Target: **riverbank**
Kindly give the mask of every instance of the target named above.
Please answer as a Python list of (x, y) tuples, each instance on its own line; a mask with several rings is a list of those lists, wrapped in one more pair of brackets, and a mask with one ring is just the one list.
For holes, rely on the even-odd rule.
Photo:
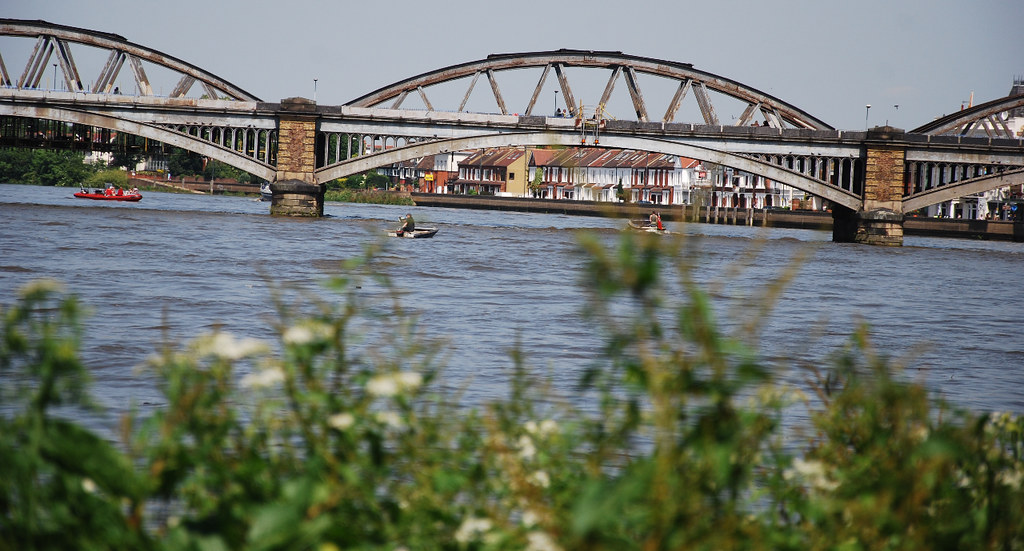
[[(411, 193), (412, 200), (419, 206), (541, 213), (633, 219), (647, 217), (651, 210), (658, 210), (665, 221), (685, 221), (703, 223), (820, 230), (832, 231), (833, 220), (830, 212), (773, 209), (742, 209), (714, 207), (695, 208), (691, 205), (669, 205), (633, 204), (486, 196), (446, 195), (423, 193)], [(904, 235), (1024, 242), (1024, 222), (907, 217), (904, 223)]]

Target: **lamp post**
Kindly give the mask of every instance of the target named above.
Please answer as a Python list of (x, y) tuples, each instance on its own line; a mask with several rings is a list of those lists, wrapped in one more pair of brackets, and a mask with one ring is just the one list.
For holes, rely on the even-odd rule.
[(314, 84), (314, 89), (313, 100), (315, 104), (317, 100), (317, 83), (318, 79), (314, 78), (313, 80)]
[(56, 81), (56, 72), (57, 64), (53, 62), (53, 69), (54, 67), (52, 85), (51, 89), (56, 90), (55, 79)]
[(866, 106), (865, 126), (865, 130), (869, 129), (868, 128), (868, 117), (871, 106), (872, 105), (868, 104)]
[(553, 114), (557, 112), (557, 100), (558, 90), (554, 90), (554, 94), (553, 99), (554, 99)]

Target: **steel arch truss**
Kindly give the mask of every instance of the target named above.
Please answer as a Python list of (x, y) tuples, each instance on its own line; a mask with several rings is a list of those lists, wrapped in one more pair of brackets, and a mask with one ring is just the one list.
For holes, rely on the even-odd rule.
[(812, 155), (774, 154), (754, 154), (746, 156), (764, 163), (781, 167), (785, 169), (802, 175), (827, 187), (836, 189), (858, 197), (863, 196), (863, 184), (864, 162), (860, 157), (847, 157)]
[[(219, 161), (264, 179), (273, 180), (276, 173), (273, 156), (276, 149), (276, 131), (247, 128), (232, 128), (190, 125), (156, 124), (124, 119), (113, 115), (55, 106), (0, 103), (0, 115), (36, 119), (52, 120), (72, 124), (78, 124), (121, 132), (150, 139), (197, 153)], [(266, 155), (267, 150), (271, 151), (269, 160), (259, 158)]]
[(1024, 167), (999, 164), (965, 163), (925, 161), (907, 161), (903, 205), (904, 212), (909, 212), (942, 202), (1007, 186), (1024, 184)]
[[(73, 92), (112, 93), (117, 77), (126, 62), (131, 70), (140, 96), (154, 95), (143, 61), (155, 64), (177, 73), (180, 78), (168, 97), (183, 99), (197, 82), (210, 98), (246, 101), (260, 101), (256, 97), (221, 78), (167, 54), (130, 42), (118, 35), (39, 21), (0, 19), (0, 36), (36, 37), (36, 44), (19, 78), (13, 81), (0, 53), (0, 85), (22, 89), (38, 89), (51, 59), (55, 55), (60, 67), (66, 89)], [(108, 60), (87, 90), (72, 54), (71, 44), (80, 44), (108, 51)]]
[(277, 130), (264, 128), (246, 127), (237, 127), (218, 125), (184, 124), (166, 124), (161, 126), (169, 131), (233, 152), (258, 163), (268, 170), (272, 170), (276, 163), (278, 136)]
[(1024, 94), (997, 99), (938, 119), (911, 131), (916, 134), (969, 136), (995, 138), (1021, 139), (1022, 136), (1014, 134), (1008, 123), (1009, 119), (1013, 117), (1014, 111), (1024, 110)]
[[(816, 178), (817, 172), (824, 173), (824, 163), (807, 163), (803, 160), (789, 156), (780, 159), (770, 158), (763, 159), (748, 155), (720, 151), (694, 144), (662, 139), (611, 135), (603, 139), (601, 146), (614, 149), (630, 149), (670, 154), (711, 162), (765, 177), (782, 184), (788, 185), (857, 211), (863, 203), (859, 194)], [(546, 145), (579, 146), (578, 134), (571, 132), (554, 132), (553, 131), (504, 133), (457, 138), (412, 140), (405, 145), (371, 155), (354, 156), (316, 170), (316, 180), (322, 183), (356, 174), (379, 167), (432, 155), (474, 149), (497, 147), (541, 146)], [(793, 167), (787, 166), (792, 161)]]
[(661, 122), (672, 122), (685, 97), (692, 91), (700, 110), (704, 124), (719, 125), (719, 120), (708, 92), (712, 90), (729, 96), (747, 104), (745, 110), (736, 122), (736, 126), (746, 126), (757, 117), (763, 117), (771, 127), (828, 130), (832, 127), (804, 111), (769, 95), (735, 81), (696, 69), (690, 64), (627, 55), (620, 52), (563, 50), (491, 55), (485, 59), (451, 66), (416, 76), (379, 89), (345, 104), (358, 107), (389, 107), (398, 110), (408, 95), (417, 93), (428, 111), (435, 110), (427, 94), (427, 87), (469, 77), (469, 84), (458, 110), (463, 111), (474, 88), (481, 76), (486, 77), (501, 115), (509, 112), (495, 76), (496, 72), (535, 67), (544, 68), (524, 113), (529, 116), (533, 113), (546, 80), (553, 73), (571, 116), (581, 118), (573, 90), (564, 70), (569, 67), (608, 69), (610, 74), (594, 112), (600, 118), (617, 82), (623, 80), (628, 90), (638, 121), (647, 122), (652, 120), (637, 78), (637, 74), (649, 74), (676, 81), (676, 90), (661, 118)]

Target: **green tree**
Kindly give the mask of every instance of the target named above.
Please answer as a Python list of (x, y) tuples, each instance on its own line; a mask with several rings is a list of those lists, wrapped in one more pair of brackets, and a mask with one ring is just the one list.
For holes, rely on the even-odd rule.
[(364, 179), (363, 183), (363, 187), (367, 189), (386, 188), (390, 186), (391, 182), (388, 177), (375, 171), (369, 171), (363, 174)]
[(529, 186), (531, 192), (534, 197), (537, 197), (538, 194), (543, 182), (543, 171), (539, 166), (535, 170), (534, 177)]
[(0, 182), (7, 183), (27, 183), (25, 177), (35, 152), (34, 150), (19, 148), (11, 149), (0, 149)]
[(37, 185), (58, 186), (76, 186), (84, 182), (94, 170), (92, 166), (85, 164), (83, 154), (78, 152), (58, 150), (32, 150), (27, 158), (18, 156), (27, 162), (20, 167), (10, 167), (11, 176), (15, 178), (12, 182)]
[(168, 169), (173, 177), (178, 178), (185, 176), (197, 176), (202, 174), (203, 170), (202, 156), (180, 148), (173, 148), (168, 157)]
[(111, 167), (118, 167), (130, 170), (134, 170), (144, 156), (139, 153), (134, 153), (127, 151), (115, 151), (111, 160), (107, 165)]

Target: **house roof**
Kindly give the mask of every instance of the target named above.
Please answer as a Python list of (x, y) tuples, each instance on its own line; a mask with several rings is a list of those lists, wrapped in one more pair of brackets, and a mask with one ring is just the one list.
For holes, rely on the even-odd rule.
[(525, 152), (521, 150), (513, 148), (492, 148), (479, 151), (459, 162), (459, 166), (478, 166), (491, 168), (498, 167), (507, 167), (523, 156)]

